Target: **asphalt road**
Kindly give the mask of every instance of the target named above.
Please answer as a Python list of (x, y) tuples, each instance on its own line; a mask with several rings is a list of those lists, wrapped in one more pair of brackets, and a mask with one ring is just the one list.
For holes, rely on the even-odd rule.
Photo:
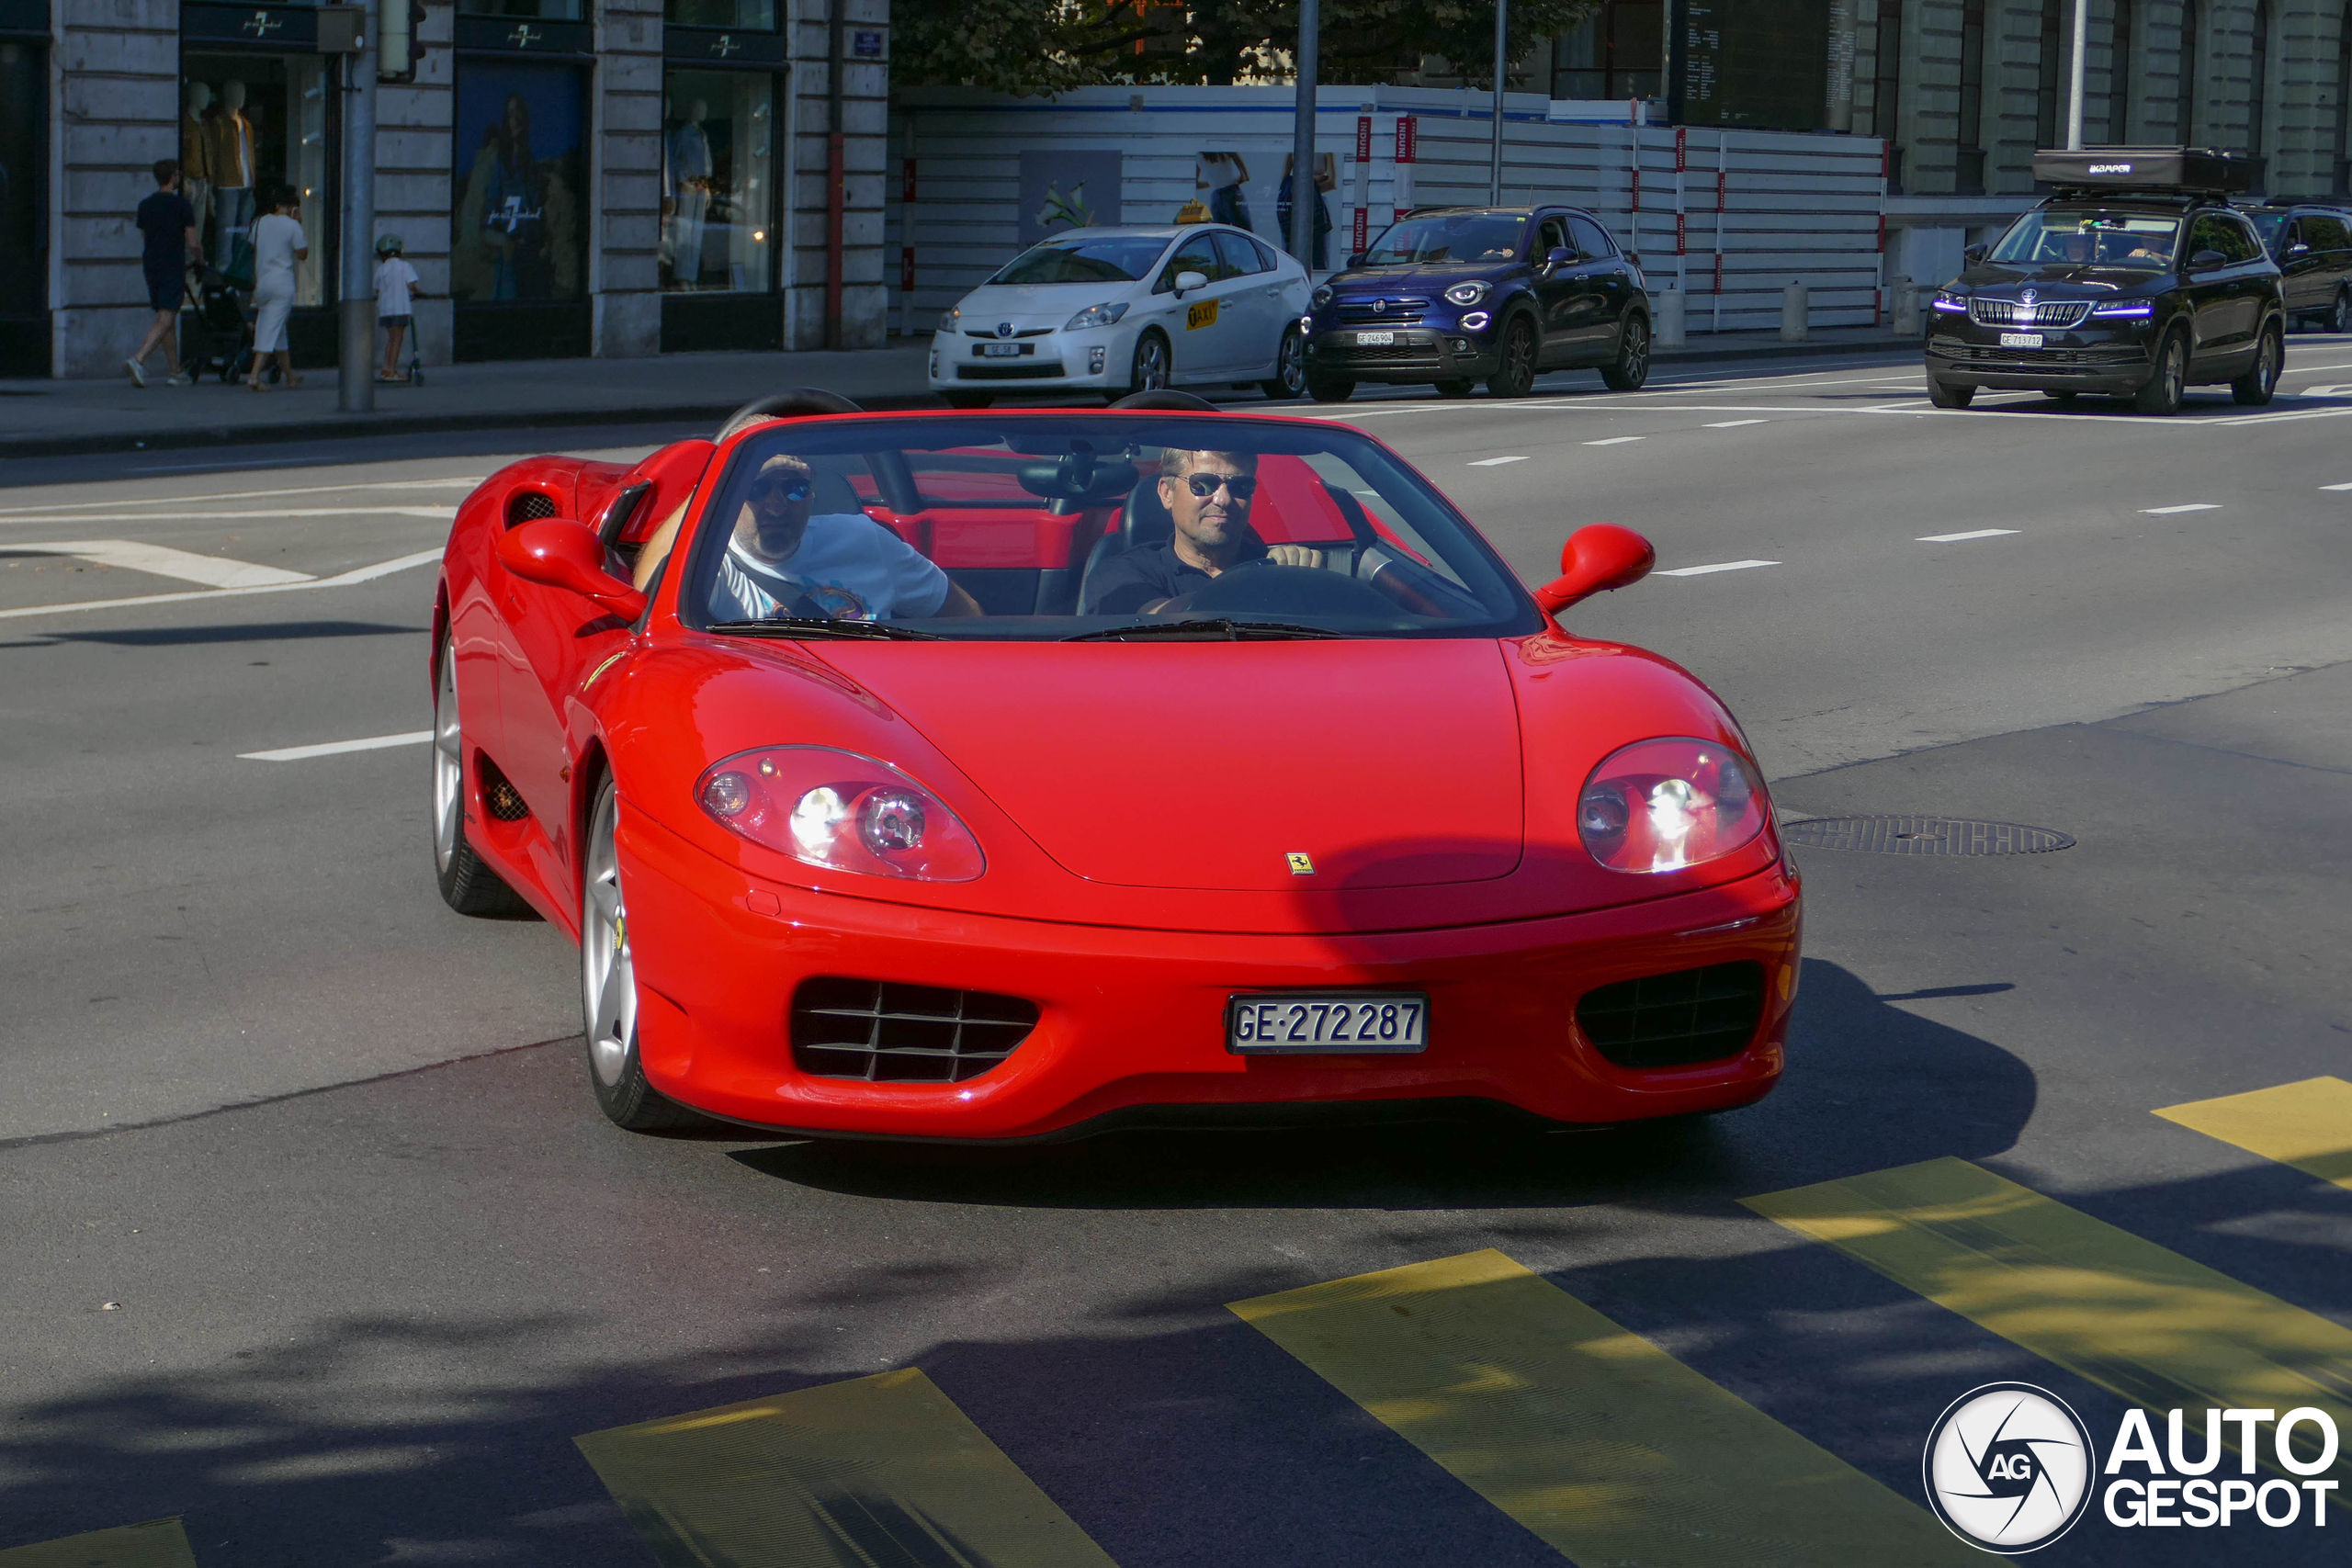
[[(1574, 525), (1609, 518), (1656, 540), (1661, 574), (1574, 613), (1576, 630), (1657, 648), (1713, 683), (1748, 725), (1785, 818), (1908, 811), (2047, 826), (2079, 840), (2057, 854), (1962, 858), (1808, 851), (1807, 964), (1785, 1086), (1753, 1110), (1672, 1131), (1512, 1138), (1436, 1130), (1317, 1136), (1138, 1136), (1016, 1153), (628, 1136), (601, 1121), (582, 1083), (571, 948), (540, 923), (461, 920), (431, 886), (421, 743), (269, 761), (247, 754), (424, 730), (429, 566), (466, 482), (560, 433), (238, 452), (220, 462), (62, 459), (0, 469), (0, 1550), (175, 1516), (204, 1567), (364, 1563), (638, 1564), (669, 1529), (666, 1562), (1100, 1561), (985, 1549), (943, 1527), (864, 1556), (747, 1553), (726, 1532), (783, 1495), (877, 1495), (887, 1459), (845, 1457), (821, 1418), (736, 1412), (692, 1430), (789, 1432), (776, 1450), (713, 1450), (673, 1495), (576, 1437), (913, 1368), (972, 1423), (1012, 1503), (1125, 1565), (1556, 1563), (1540, 1533), (1565, 1416), (1480, 1434), (1442, 1467), (1424, 1428), (1462, 1390), (1418, 1383), (1393, 1346), (1376, 1399), (1227, 1303), (1495, 1248), (1623, 1329), (1602, 1361), (1673, 1358), (1692, 1386), (1627, 1393), (1599, 1422), (1665, 1421), (1661, 1475), (1714, 1511), (1588, 1497), (1626, 1517), (1569, 1556), (1583, 1563), (1957, 1562), (1884, 1523), (1920, 1501), (1920, 1447), (1939, 1411), (1975, 1384), (2018, 1379), (2058, 1393), (2108, 1444), (2135, 1385), (2352, 1409), (2352, 1161), (2330, 1181), (2155, 1111), (2352, 1073), (2352, 342), (2298, 336), (2278, 403), (2246, 412), (2209, 389), (2170, 423), (2026, 398), (1935, 413), (1909, 366), (1807, 361), (1666, 378), (1632, 396), (1578, 376), (1521, 403), (1385, 398), (1339, 409), (1420, 464), (1538, 581)], [(1936, 1220), (1911, 1267), (1779, 1222), (1740, 1201), (1939, 1160), (1933, 1181), (2007, 1179), (2027, 1197), (1937, 1200), (1995, 1232), (2039, 1193), (2072, 1272)], [(2335, 1562), (2352, 1514), (2216, 1529), (2124, 1529), (2093, 1512), (2038, 1562), (2097, 1563)], [(1860, 1472), (1790, 1551), (1751, 1540), (1747, 1477), (1794, 1439)], [(1577, 1408), (1521, 1362), (1537, 1355), (1492, 1311), (1468, 1325), (1487, 1383)], [(2231, 1357), (2303, 1378), (2239, 1389)]]

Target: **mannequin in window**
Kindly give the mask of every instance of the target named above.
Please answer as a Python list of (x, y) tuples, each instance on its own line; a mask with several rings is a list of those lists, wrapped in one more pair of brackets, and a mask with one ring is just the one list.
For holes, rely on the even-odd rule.
[(492, 300), (546, 299), (550, 292), (546, 218), (547, 180), (533, 151), (528, 107), (519, 94), (508, 95), (502, 121), (489, 132), (492, 152), (483, 216), (484, 238), (493, 256)]
[(181, 193), (195, 213), (198, 238), (196, 254), (199, 258), (207, 253), (203, 237), (209, 216), (211, 183), (209, 162), (209, 153), (207, 118), (214, 98), (209, 85), (198, 80), (187, 83), (181, 127)]
[(209, 109), (209, 131), (205, 139), (206, 165), (212, 188), (214, 265), (224, 273), (232, 270), (238, 243), (250, 241), (254, 214), (254, 134), (243, 112), (248, 98), (245, 83), (233, 79), (222, 83), (217, 103)]
[(713, 167), (707, 136), (701, 123), (707, 114), (707, 100), (696, 98), (682, 104), (679, 121), (665, 139), (665, 215), (669, 220), (673, 280), (682, 288), (696, 287), (702, 268), (701, 252)]

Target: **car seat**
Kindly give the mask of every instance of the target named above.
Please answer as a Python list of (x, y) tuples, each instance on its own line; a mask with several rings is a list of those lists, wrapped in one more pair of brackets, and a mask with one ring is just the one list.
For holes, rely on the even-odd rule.
[(1174, 523), (1159, 493), (1157, 465), (1141, 473), (1127, 497), (1118, 528), (1107, 530), (1089, 552), (1081, 576), (1078, 602), (1080, 614), (1098, 614), (1089, 595), (1089, 584), (1098, 567), (1130, 548), (1159, 547), (1172, 540)]

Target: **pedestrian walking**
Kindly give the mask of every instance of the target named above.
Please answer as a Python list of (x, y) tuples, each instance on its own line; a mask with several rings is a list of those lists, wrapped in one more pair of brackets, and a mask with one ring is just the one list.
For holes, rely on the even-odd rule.
[(388, 333), (385, 357), (376, 378), (379, 382), (395, 383), (408, 379), (398, 368), (403, 341), (413, 326), (413, 299), (424, 295), (416, 270), (403, 258), (403, 242), (399, 234), (386, 234), (378, 240), (376, 249), (379, 259), (374, 280), (379, 321)]
[(124, 365), (134, 386), (143, 389), (146, 383), (143, 363), (160, 345), (164, 355), (169, 385), (192, 385), (192, 378), (181, 370), (178, 355), (178, 319), (189, 258), (198, 245), (195, 209), (181, 193), (181, 169), (176, 160), (163, 159), (152, 166), (158, 190), (144, 198), (136, 209), (135, 221), (143, 235), (142, 268), (150, 303), (156, 314), (136, 353)]
[(298, 219), (299, 195), (290, 187), (278, 187), (272, 192), (271, 210), (253, 226), (255, 265), (254, 301), (257, 310), (252, 369), (245, 382), (250, 391), (264, 391), (263, 372), (265, 357), (274, 354), (282, 380), (289, 388), (301, 386), (304, 380), (291, 367), (288, 325), (296, 293), (295, 265), (310, 256), (309, 242)]

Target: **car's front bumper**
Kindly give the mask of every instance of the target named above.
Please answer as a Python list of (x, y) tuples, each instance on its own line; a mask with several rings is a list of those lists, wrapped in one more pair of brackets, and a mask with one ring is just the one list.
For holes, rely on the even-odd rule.
[(1361, 330), (1352, 327), (1320, 330), (1309, 335), (1306, 369), (1316, 379), (1410, 383), (1482, 379), (1498, 370), (1501, 357), (1493, 330), (1479, 333), (1426, 326), (1393, 329), (1396, 342), (1388, 345), (1365, 345), (1360, 343)]
[(1058, 333), (1022, 342), (1034, 352), (1006, 358), (981, 358), (974, 350), (987, 340), (935, 333), (929, 362), (928, 383), (933, 391), (978, 391), (1015, 393), (1069, 389), (1109, 390), (1124, 387), (1131, 370), (1135, 334), (1107, 328), (1070, 333)]
[(2121, 393), (2136, 392), (2154, 373), (2150, 348), (2154, 336), (2143, 325), (2088, 325), (2071, 331), (2040, 330), (2044, 344), (2038, 348), (2005, 348), (1999, 344), (2002, 333), (2020, 329), (1980, 325), (1963, 317), (1939, 315), (1930, 325), (1924, 351), (1928, 374), (1943, 382), (1996, 389), (2056, 389)]
[[(1777, 1082), (1799, 951), (1799, 887), (1786, 863), (1724, 886), (1592, 913), (1420, 931), (1284, 936), (1126, 930), (972, 915), (827, 895), (748, 878), (637, 813), (623, 813), (620, 849), (639, 994), (644, 1070), (659, 1090), (699, 1111), (763, 1128), (868, 1136), (990, 1140), (1043, 1138), (1165, 1108), (1286, 1108), (1305, 1115), (1339, 1102), (1380, 1108), (1456, 1100), (1498, 1103), (1555, 1122), (1597, 1124), (1728, 1108), (1760, 1099)], [(1040, 1010), (1037, 1026), (1001, 1065), (960, 1083), (871, 1082), (811, 1075), (796, 1067), (788, 1016), (797, 985), (822, 975), (1023, 997)], [(1748, 959), (1762, 965), (1765, 991), (1758, 1024), (1736, 1055), (1691, 1066), (1633, 1070), (1604, 1058), (1574, 1021), (1578, 998), (1599, 985)], [(1431, 1020), (1428, 1050), (1413, 1055), (1242, 1056), (1227, 1052), (1225, 1010), (1235, 991), (1351, 988), (1424, 990)]]

